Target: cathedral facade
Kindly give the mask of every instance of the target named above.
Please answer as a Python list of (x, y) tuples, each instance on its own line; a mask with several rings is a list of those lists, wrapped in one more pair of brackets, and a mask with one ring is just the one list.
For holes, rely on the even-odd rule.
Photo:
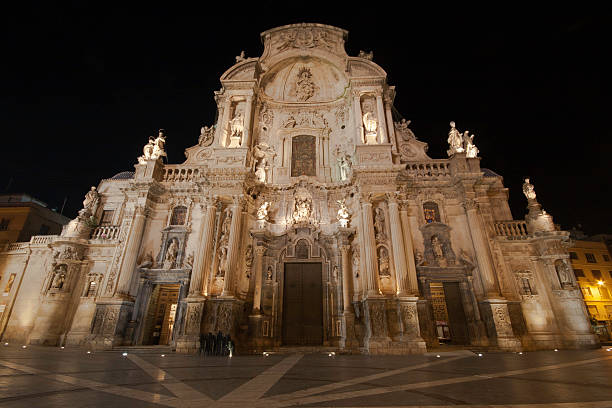
[(343, 46), (348, 32), (335, 27), (316, 24), (295, 24), (272, 29), (260, 34), (265, 49), (260, 57), (248, 58), (242, 54), (220, 78), (222, 88), (213, 95), (218, 107), (218, 123), (203, 127), (196, 145), (186, 149), (184, 164), (164, 163), (166, 137), (162, 131), (146, 144), (133, 172), (122, 172), (88, 191), (81, 212), (58, 236), (34, 236), (30, 242), (9, 244), (0, 255), (1, 288), (5, 293), (0, 321), (2, 341), (27, 344), (80, 345), (101, 349), (130, 345), (167, 344), (180, 352), (197, 351), (203, 333), (230, 334), (239, 353), (259, 352), (293, 346), (331, 349), (352, 353), (392, 354), (421, 353), (443, 342), (505, 350), (593, 347), (597, 345), (568, 257), (569, 233), (559, 230), (537, 201), (533, 186), (527, 178), (523, 187), (529, 209), (525, 220), (512, 220), (502, 176), (481, 167), (473, 136), (450, 125), (448, 158), (432, 159), (427, 154), (427, 144), (418, 140), (406, 122), (391, 113), (396, 89), (387, 84), (385, 71), (372, 61), (371, 52), (348, 57)]

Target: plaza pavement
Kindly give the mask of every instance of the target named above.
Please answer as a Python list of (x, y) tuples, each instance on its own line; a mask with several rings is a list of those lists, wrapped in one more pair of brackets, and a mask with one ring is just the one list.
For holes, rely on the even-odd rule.
[(303, 407), (445, 407), (451, 406), (513, 408), (599, 408), (612, 407), (612, 349), (574, 351), (566, 350), (523, 353), (476, 353), (466, 350), (407, 356), (360, 356), (323, 353), (306, 354), (296, 353), (225, 357), (202, 357), (195, 355), (167, 354), (155, 349), (137, 353), (129, 351), (127, 357), (116, 351), (87, 353), (88, 350), (50, 347), (10, 345), (0, 347), (0, 407), (130, 407), (206, 407), (277, 408), (298, 406)]

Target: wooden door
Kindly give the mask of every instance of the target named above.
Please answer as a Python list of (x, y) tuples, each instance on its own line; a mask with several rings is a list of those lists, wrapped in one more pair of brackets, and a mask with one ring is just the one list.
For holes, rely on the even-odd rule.
[(451, 343), (464, 345), (469, 344), (469, 340), (466, 319), (464, 311), (459, 282), (444, 282), (443, 287), (450, 325)]
[(321, 275), (322, 267), (321, 263), (289, 263), (285, 265), (283, 308), (283, 344), (288, 345), (296, 345), (305, 346), (322, 345), (323, 341), (322, 294), (322, 279)]

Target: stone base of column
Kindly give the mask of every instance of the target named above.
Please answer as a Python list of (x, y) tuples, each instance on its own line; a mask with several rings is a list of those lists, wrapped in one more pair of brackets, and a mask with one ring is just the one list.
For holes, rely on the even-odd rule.
[(271, 350), (274, 346), (272, 335), (272, 320), (271, 316), (260, 314), (253, 314), (248, 317), (249, 324), (248, 335), (248, 344), (240, 344), (239, 352), (251, 354), (259, 354), (265, 351)]
[(68, 300), (67, 295), (59, 295), (59, 299), (44, 299), (37, 311), (37, 316), (34, 322), (33, 328), (29, 338), (29, 344), (55, 346), (60, 345), (61, 340), (63, 339), (62, 330), (64, 327), (66, 316), (66, 308)]
[(206, 303), (202, 327), (202, 333), (211, 333), (215, 334), (218, 332), (231, 335), (232, 339), (236, 342), (238, 331), (240, 321), (242, 317), (242, 313), (243, 301), (235, 298), (219, 298), (209, 299)]
[(359, 348), (359, 342), (356, 336), (355, 331), (355, 314), (351, 311), (344, 311), (343, 317), (344, 323), (344, 330), (342, 340), (341, 339), (340, 347), (347, 351), (357, 351)]
[(386, 299), (383, 297), (369, 297), (363, 301), (366, 326), (366, 337), (364, 340), (364, 352), (371, 354), (387, 354), (390, 348), (391, 339), (388, 334), (386, 307)]
[(399, 299), (399, 311), (402, 328), (402, 333), (399, 340), (403, 349), (406, 349), (408, 354), (420, 354), (426, 352), (426, 344), (421, 336), (420, 331), (419, 319), (417, 306), (418, 298), (416, 297), (403, 297)]
[(554, 290), (553, 293), (555, 301), (555, 313), (561, 329), (561, 339), (563, 348), (595, 348), (599, 347), (600, 343), (598, 336), (593, 333), (592, 329), (580, 290), (576, 288), (570, 288), (568, 289)]
[(488, 299), (483, 302), (483, 306), (486, 312), (485, 318), (489, 320), (488, 324), (494, 331), (497, 342), (497, 348), (504, 351), (520, 351), (523, 349), (521, 341), (515, 336), (512, 327), (506, 299)]
[(201, 325), (206, 299), (202, 297), (188, 297), (184, 299), (185, 307), (185, 316), (182, 322), (182, 326), (174, 329), (179, 330), (175, 345), (177, 353), (195, 353), (199, 351), (200, 347), (200, 343)]
[(129, 337), (128, 326), (134, 307), (134, 302), (118, 300), (111, 300), (107, 302), (97, 304), (92, 327), (92, 335), (85, 341), (85, 345), (97, 350), (108, 349), (118, 346), (133, 344), (133, 339)]

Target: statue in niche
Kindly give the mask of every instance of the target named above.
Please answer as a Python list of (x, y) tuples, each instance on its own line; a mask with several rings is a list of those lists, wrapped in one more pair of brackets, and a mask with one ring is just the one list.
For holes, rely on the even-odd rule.
[(536, 195), (535, 190), (533, 184), (530, 183), (530, 179), (525, 177), (523, 187), (523, 192), (526, 197), (529, 201), (535, 201), (536, 199)]
[(272, 266), (268, 266), (266, 274), (266, 281), (271, 281), (273, 276)]
[(201, 132), (198, 141), (198, 145), (201, 146), (206, 147), (211, 145), (213, 141), (214, 135), (214, 126), (209, 127), (205, 126), (204, 126), (202, 127), (201, 128)]
[(340, 200), (337, 200), (338, 205), (339, 203), (339, 208), (337, 214), (337, 220), (338, 218), (340, 224), (342, 228), (347, 228), (348, 226), (350, 215), (344, 199)]
[(474, 134), (470, 136), (468, 136), (468, 131), (466, 131), (463, 136), (465, 148), (466, 156), (468, 158), (475, 158), (479, 152), (478, 148), (477, 148), (473, 142)]
[(219, 261), (217, 274), (215, 275), (218, 277), (224, 277), (227, 267), (227, 248), (224, 246), (220, 248), (220, 250)]
[(423, 264), (424, 259), (423, 256), (422, 252), (421, 252), (417, 250), (414, 255), (415, 261), (417, 266)]
[(242, 110), (236, 109), (234, 116), (230, 121), (230, 144), (226, 147), (231, 148), (236, 148), (241, 146), (244, 129), (244, 120)]
[(571, 286), (573, 283), (570, 275), (570, 271), (565, 261), (559, 259), (554, 262), (555, 269), (558, 275), (561, 286)]
[(364, 113), (363, 114), (362, 119), (365, 130), (365, 144), (378, 144), (377, 135), (378, 121), (374, 112), (374, 108), (372, 100), (368, 99), (363, 102), (362, 108)]
[(296, 85), (296, 94), (298, 101), (306, 101), (312, 97), (318, 89), (318, 88), (312, 79), (312, 74), (309, 68), (303, 67), (299, 69)]
[(360, 257), (359, 252), (357, 247), (355, 247), (352, 252), (353, 252), (353, 272), (355, 276), (355, 278), (359, 278), (359, 271)]
[(228, 242), (232, 219), (232, 213), (230, 209), (229, 208), (225, 210), (225, 215), (224, 220), (222, 224), (221, 231), (221, 236), (220, 241), (222, 244)]
[(346, 181), (348, 178), (350, 173), (351, 167), (351, 160), (350, 162), (351, 157), (345, 152), (340, 152), (337, 159), (339, 168), (340, 178), (341, 181)]
[(450, 147), (447, 153), (449, 157), (456, 153), (460, 153), (464, 152), (463, 142), (463, 138), (460, 132), (456, 129), (454, 120), (450, 122), (451, 129), (450, 129), (447, 141)]
[(60, 264), (54, 267), (54, 274), (51, 287), (54, 289), (62, 289), (65, 282), (66, 277), (67, 273), (67, 265), (65, 264)]
[(85, 196), (83, 203), (83, 208), (87, 213), (91, 214), (95, 213), (100, 200), (100, 196), (96, 189), (96, 187), (92, 186)]
[(333, 282), (337, 282), (338, 280), (338, 266), (336, 265), (335, 264), (332, 270), (332, 280)]
[(175, 265), (177, 259), (178, 251), (178, 244), (176, 239), (172, 239), (169, 244), (167, 249), (163, 265), (163, 269), (172, 269)]
[(248, 245), (245, 254), (245, 264), (247, 268), (251, 268), (251, 267), (253, 263), (253, 249), (252, 245)]
[(268, 202), (263, 202), (259, 208), (258, 207), (257, 213), (256, 215), (258, 220), (266, 220), (268, 216), (269, 206), (270, 208), (270, 203)]
[(312, 199), (309, 192), (305, 188), (301, 187), (296, 190), (294, 197), (295, 202), (294, 207), (293, 218), (294, 222), (299, 223), (308, 222), (311, 220), (312, 212)]
[(153, 257), (151, 252), (146, 252), (148, 253), (144, 254), (138, 265), (139, 268), (149, 268), (153, 267), (154, 263)]
[(389, 257), (387, 249), (384, 247), (380, 247), (379, 250), (379, 276), (383, 277), (387, 276), (386, 277), (390, 276), (389, 263)]
[(266, 171), (267, 161), (265, 157), (263, 157), (259, 159), (257, 163), (255, 172), (255, 176), (258, 182), (263, 183), (267, 182), (266, 181)]
[(382, 241), (386, 240), (386, 235), (384, 230), (385, 228), (385, 217), (383, 209), (381, 207), (377, 207), (375, 211), (375, 217), (374, 221), (375, 235), (376, 241)]
[(442, 244), (439, 239), (437, 235), (433, 235), (431, 239), (432, 253), (433, 251), (434, 258), (437, 262), (439, 266), (444, 267), (448, 266), (445, 258)]

